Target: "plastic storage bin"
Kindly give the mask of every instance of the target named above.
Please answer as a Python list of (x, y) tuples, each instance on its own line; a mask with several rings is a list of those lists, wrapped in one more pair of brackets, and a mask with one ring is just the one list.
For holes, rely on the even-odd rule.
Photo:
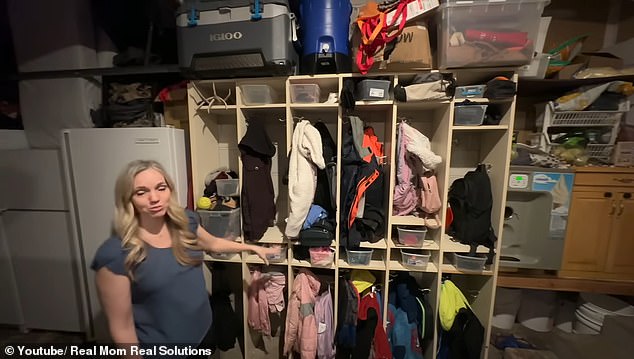
[(275, 102), (278, 98), (277, 93), (271, 86), (263, 84), (245, 84), (240, 86), (242, 93), (242, 102), (246, 105), (257, 105), (270, 104)]
[(310, 262), (312, 266), (330, 267), (333, 263), (335, 254), (334, 250), (330, 247), (311, 247), (309, 250), (310, 258)]
[(320, 102), (320, 89), (319, 85), (315, 84), (291, 84), (290, 89), (291, 101), (294, 103), (316, 103)]
[(455, 94), (455, 98), (482, 98), (486, 89), (486, 85), (474, 85), (470, 86), (460, 86), (456, 87)]
[(399, 244), (407, 246), (416, 247), (422, 247), (424, 242), (425, 237), (427, 232), (427, 228), (423, 227), (422, 229), (410, 229), (398, 226), (397, 228), (398, 232), (398, 238), (397, 240)]
[(462, 254), (454, 253), (454, 263), (455, 267), (459, 270), (470, 271), (483, 271), (486, 260), (486, 256), (477, 255), (476, 257), (471, 257), (466, 254)]
[(369, 265), (373, 252), (373, 250), (371, 249), (360, 248), (355, 250), (346, 249), (347, 259), (348, 264), (353, 265)]
[(219, 238), (232, 239), (236, 239), (241, 235), (240, 224), (241, 213), (240, 208), (236, 208), (228, 211), (213, 211), (199, 210), (197, 211), (201, 217), (201, 225), (211, 234)]
[(390, 81), (384, 80), (364, 79), (357, 84), (356, 91), (356, 99), (361, 101), (366, 100), (385, 100), (389, 99), (389, 95)]
[(426, 267), (429, 261), (430, 257), (430, 253), (422, 253), (424, 254), (407, 252), (406, 250), (401, 249), (401, 255), (402, 259), (401, 263), (405, 266), (412, 267)]
[(483, 122), (484, 116), (488, 105), (456, 105), (454, 109), (454, 125), (461, 126), (474, 126), (481, 125)]
[(239, 195), (239, 179), (217, 179), (216, 181), (217, 191), (218, 196), (235, 196)]
[(277, 263), (285, 261), (287, 257), (287, 249), (285, 245), (281, 245), (271, 244), (273, 245), (268, 245), (266, 246), (274, 248), (279, 246), (280, 250), (279, 254), (272, 255), (268, 255), (266, 256), (270, 263)]
[(439, 68), (504, 66), (524, 65), (531, 62), (540, 20), (544, 7), (548, 4), (549, 0), (484, 0), (464, 1), (449, 0), (440, 5), (438, 13), (438, 38)]
[(234, 253), (218, 253), (212, 252), (211, 251), (210, 256), (215, 259), (226, 260), (230, 258)]

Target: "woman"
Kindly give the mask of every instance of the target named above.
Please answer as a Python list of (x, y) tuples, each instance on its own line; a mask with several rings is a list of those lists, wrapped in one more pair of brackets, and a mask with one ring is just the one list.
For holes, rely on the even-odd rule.
[(108, 320), (110, 334), (115, 344), (149, 346), (170, 343), (187, 344), (195, 347), (203, 341), (211, 327), (212, 316), (202, 270), (203, 251), (226, 252), (253, 251), (267, 263), (266, 255), (277, 254), (279, 249), (250, 245), (214, 237), (198, 224), (197, 215), (180, 207), (176, 200), (173, 182), (160, 164), (154, 161), (138, 160), (128, 164), (117, 179), (115, 187), (115, 200), (114, 235), (105, 241), (98, 250), (92, 264), (92, 269), (96, 271), (96, 284), (102, 306)]

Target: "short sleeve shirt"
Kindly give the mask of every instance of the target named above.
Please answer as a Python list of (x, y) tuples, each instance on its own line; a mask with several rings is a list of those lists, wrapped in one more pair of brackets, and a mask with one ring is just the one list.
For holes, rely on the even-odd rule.
[[(141, 344), (160, 344), (167, 343), (196, 345), (201, 342), (211, 325), (212, 315), (202, 269), (202, 265), (190, 266), (182, 266), (176, 259), (171, 248), (157, 248), (147, 245), (147, 258), (137, 266), (134, 273), (135, 278), (131, 285), (131, 294), (135, 327), (138, 339)], [(122, 247), (120, 237), (114, 236), (107, 239), (96, 252), (91, 268), (96, 271), (104, 266), (114, 273), (120, 275), (127, 275), (124, 263), (128, 251)], [(196, 213), (187, 210), (190, 231), (196, 233), (198, 222)], [(190, 251), (190, 256), (203, 258), (203, 251)]]

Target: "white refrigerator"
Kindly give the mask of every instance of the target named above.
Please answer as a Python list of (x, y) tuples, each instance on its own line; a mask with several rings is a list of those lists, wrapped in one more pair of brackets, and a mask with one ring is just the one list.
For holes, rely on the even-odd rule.
[(71, 235), (70, 214), (65, 189), (61, 159), (59, 150), (43, 149), (13, 149), (0, 151), (0, 324), (18, 325), (23, 328), (78, 332), (83, 331), (81, 315), (82, 302), (77, 284), (80, 277), (74, 254), (74, 242)]
[(133, 160), (142, 159), (156, 160), (162, 164), (175, 183), (179, 203), (185, 208), (187, 201), (187, 172), (185, 138), (183, 130), (163, 127), (149, 128), (68, 129), (62, 132), (62, 152), (70, 205), (72, 231), (75, 238), (82, 277), (81, 287), (85, 302), (86, 334), (89, 340), (105, 341), (109, 339), (105, 318), (99, 302), (94, 281), (94, 272), (89, 268), (98, 247), (112, 234), (112, 220), (114, 213), (114, 189), (116, 177), (126, 164)]

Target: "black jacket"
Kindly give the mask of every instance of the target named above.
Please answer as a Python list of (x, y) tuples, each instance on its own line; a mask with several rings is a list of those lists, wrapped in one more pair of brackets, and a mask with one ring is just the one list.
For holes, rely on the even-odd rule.
[(273, 226), (276, 213), (273, 184), (271, 176), (271, 168), (272, 158), (275, 154), (275, 148), (262, 124), (256, 121), (251, 121), (244, 136), (238, 145), (241, 155), (243, 170), (241, 197), (242, 216), (244, 237), (246, 241), (256, 241), (262, 238), (268, 227)]

